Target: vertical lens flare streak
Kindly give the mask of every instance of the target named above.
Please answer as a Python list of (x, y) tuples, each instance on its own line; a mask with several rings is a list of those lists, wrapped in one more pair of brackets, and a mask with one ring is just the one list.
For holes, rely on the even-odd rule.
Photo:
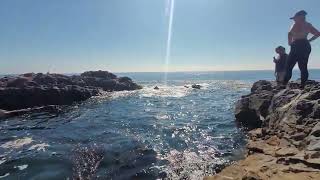
[(175, 0), (167, 0), (166, 14), (168, 18), (168, 28), (167, 41), (166, 48), (165, 65), (165, 75), (164, 80), (165, 86), (167, 83), (167, 79), (168, 73), (171, 54), (171, 48), (172, 30), (173, 24), (174, 12)]

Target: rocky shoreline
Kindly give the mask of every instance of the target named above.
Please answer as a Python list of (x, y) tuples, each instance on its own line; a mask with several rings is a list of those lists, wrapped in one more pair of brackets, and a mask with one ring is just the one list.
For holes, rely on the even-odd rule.
[(47, 111), (59, 111), (59, 105), (70, 105), (74, 103), (86, 100), (94, 96), (98, 96), (105, 91), (105, 92), (131, 90), (141, 89), (142, 87), (135, 83), (128, 77), (119, 77), (107, 71), (89, 71), (78, 75), (66, 76), (68, 75), (57, 74), (29, 73), (16, 76), (11, 76), (0, 78), (0, 118), (10, 117), (23, 114), (28, 112)]
[(228, 166), (215, 176), (204, 178), (208, 180), (265, 180), (269, 179), (278, 180), (293, 180), (320, 179), (320, 83), (315, 81), (309, 81), (304, 90), (299, 89), (299, 82), (291, 82), (286, 88), (277, 87), (275, 82), (263, 81), (259, 81), (253, 84), (250, 94), (242, 97), (236, 104), (235, 116), (237, 122), (247, 129), (248, 133), (247, 154), (245, 159)]

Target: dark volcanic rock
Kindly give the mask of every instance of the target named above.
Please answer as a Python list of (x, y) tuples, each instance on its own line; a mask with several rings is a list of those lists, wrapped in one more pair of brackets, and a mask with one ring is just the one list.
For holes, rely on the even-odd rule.
[(113, 91), (134, 90), (142, 88), (127, 77), (121, 77), (119, 78), (115, 75), (106, 71), (89, 71), (80, 75), (68, 76), (60, 74), (27, 73), (16, 77), (5, 77), (0, 79), (0, 109), (7, 110), (15, 110), (36, 107), (51, 105), (69, 105), (75, 102), (82, 101), (94, 96), (99, 95), (101, 90), (106, 91)]
[(259, 81), (255, 83), (254, 84), (251, 90), (251, 94), (247, 96), (244, 96), (237, 102), (235, 110), (235, 116), (238, 122), (246, 127), (250, 129), (255, 128), (261, 127), (261, 125), (264, 119), (268, 115), (269, 107), (270, 106), (273, 95), (274, 95), (272, 89), (272, 83), (271, 83), (267, 81)]
[(285, 137), (291, 141), (294, 146), (301, 149), (306, 148), (305, 150), (312, 151), (320, 150), (320, 92), (320, 83), (315, 81), (309, 81), (304, 89), (299, 89), (299, 85), (297, 82), (293, 82), (288, 85), (286, 89), (282, 89), (275, 86), (273, 82), (263, 81), (258, 81), (253, 85), (251, 94), (242, 97), (236, 105), (236, 110), (235, 114), (236, 120), (249, 129), (261, 127), (265, 133), (265, 137), (276, 135), (280, 138)]
[(130, 78), (126, 77), (122, 77), (118, 78), (113, 74), (106, 71), (100, 71), (92, 72), (94, 71), (90, 71), (81, 74), (82, 79), (81, 77), (82, 82), (88, 86), (92, 86), (101, 88), (105, 91), (115, 91), (132, 90), (141, 89), (141, 86), (140, 86), (133, 82)]
[(263, 91), (263, 90), (270, 91), (273, 89), (273, 84), (270, 82), (265, 80), (261, 80), (259, 81), (254, 83), (251, 89), (252, 94), (253, 93), (257, 93)]
[(9, 80), (6, 85), (8, 87), (14, 87), (21, 88), (25, 86), (27, 86), (30, 81), (31, 80), (25, 77), (17, 77), (17, 78)]
[(86, 77), (102, 78), (103, 79), (116, 79), (117, 77), (117, 76), (107, 71), (89, 71), (82, 73), (81, 76)]
[(235, 116), (239, 123), (244, 126), (251, 129), (252, 128), (260, 127), (262, 123), (258, 114), (255, 109), (250, 109), (249, 106), (250, 101), (249, 97), (245, 97), (247, 98), (243, 98), (237, 102), (235, 112)]
[(197, 89), (201, 89), (201, 85), (194, 84), (193, 86), (192, 84), (192, 88)]
[(77, 86), (67, 86), (63, 88), (59, 88), (55, 87), (51, 88), (46, 87), (37, 87), (15, 88), (0, 88), (0, 109), (11, 110), (23, 109), (31, 107), (51, 105), (69, 105), (73, 103), (73, 102), (82, 101), (99, 94), (99, 91), (95, 89), (90, 89)]
[(260, 127), (263, 125), (272, 127), (279, 131), (282, 128), (287, 131), (293, 126), (308, 123), (312, 124), (315, 120), (315, 118), (319, 118), (320, 110), (318, 102), (320, 99), (320, 83), (313, 81), (308, 81), (305, 89), (301, 91), (297, 82), (293, 82), (288, 85), (286, 89), (282, 89), (276, 86), (276, 83), (267, 81), (259, 81), (253, 84), (250, 94), (241, 98), (236, 105), (235, 114), (236, 120), (248, 128), (255, 128)]

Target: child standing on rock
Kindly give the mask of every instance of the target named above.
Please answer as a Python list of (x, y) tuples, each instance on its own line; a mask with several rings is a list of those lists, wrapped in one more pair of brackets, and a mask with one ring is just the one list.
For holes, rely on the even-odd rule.
[(278, 55), (278, 57), (277, 58), (273, 57), (273, 61), (275, 64), (275, 74), (277, 83), (281, 85), (282, 84), (283, 84), (285, 79), (286, 73), (286, 64), (288, 56), (284, 47), (282, 46), (278, 46), (275, 50)]

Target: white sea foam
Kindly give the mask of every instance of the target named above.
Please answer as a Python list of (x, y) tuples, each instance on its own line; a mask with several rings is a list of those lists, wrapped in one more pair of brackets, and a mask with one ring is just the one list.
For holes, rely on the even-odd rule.
[(181, 152), (176, 150), (174, 150), (170, 151), (165, 157), (161, 158), (169, 161), (169, 165), (165, 170), (168, 174), (168, 178), (171, 179), (178, 179), (182, 177), (187, 177), (187, 179), (200, 179), (210, 174), (214, 174), (214, 170), (212, 167), (213, 163), (217, 164), (224, 163), (219, 159), (214, 157), (214, 153), (214, 149), (208, 149), (210, 156), (205, 153), (197, 153), (186, 150)]
[(4, 178), (10, 175), (10, 173), (6, 173), (6, 174), (2, 176), (0, 174), (0, 179), (3, 178)]
[(133, 90), (135, 91), (122, 91), (106, 92), (103, 93), (99, 96), (93, 97), (93, 99), (97, 102), (104, 102), (106, 100), (111, 100), (124, 97), (131, 96), (137, 93), (138, 90)]
[(161, 120), (169, 120), (170, 118), (170, 116), (166, 114), (158, 114), (157, 116), (156, 114), (156, 119)]
[(187, 95), (191, 92), (191, 89), (183, 86), (157, 86), (160, 88), (157, 90), (155, 90), (154, 87), (146, 87), (143, 89), (139, 91), (141, 97), (172, 97), (179, 98), (183, 97)]
[(46, 151), (46, 147), (49, 147), (49, 144), (43, 143), (39, 144), (36, 144), (31, 146), (28, 150), (32, 150), (41, 151), (45, 152)]
[(14, 166), (14, 168), (17, 168), (21, 171), (27, 168), (28, 166), (28, 164), (24, 164), (26, 165)]
[(11, 141), (9, 141), (2, 145), (0, 147), (6, 149), (18, 149), (23, 147), (23, 146), (31, 144), (33, 142), (32, 138), (28, 137), (24, 137), (24, 138)]
[(120, 91), (116, 92), (112, 92), (110, 97), (113, 99), (124, 97), (130, 96), (136, 93), (138, 91)]
[(4, 158), (0, 160), (0, 165), (6, 162), (6, 158), (5, 160)]
[[(194, 84), (190, 84), (186, 83), (185, 85), (167, 85), (159, 86), (158, 85), (159, 89), (154, 89), (154, 86), (149, 85), (140, 90), (130, 91), (108, 92), (101, 96), (95, 98), (98, 100), (113, 99), (115, 99), (134, 95), (138, 95), (141, 97), (170, 97), (179, 98), (184, 97), (191, 93), (194, 89), (190, 87)], [(239, 81), (224, 81), (214, 80), (212, 81), (197, 83), (197, 85), (200, 85), (202, 90), (211, 89), (219, 89), (223, 88), (232, 89), (244, 89), (249, 88), (250, 84)]]

